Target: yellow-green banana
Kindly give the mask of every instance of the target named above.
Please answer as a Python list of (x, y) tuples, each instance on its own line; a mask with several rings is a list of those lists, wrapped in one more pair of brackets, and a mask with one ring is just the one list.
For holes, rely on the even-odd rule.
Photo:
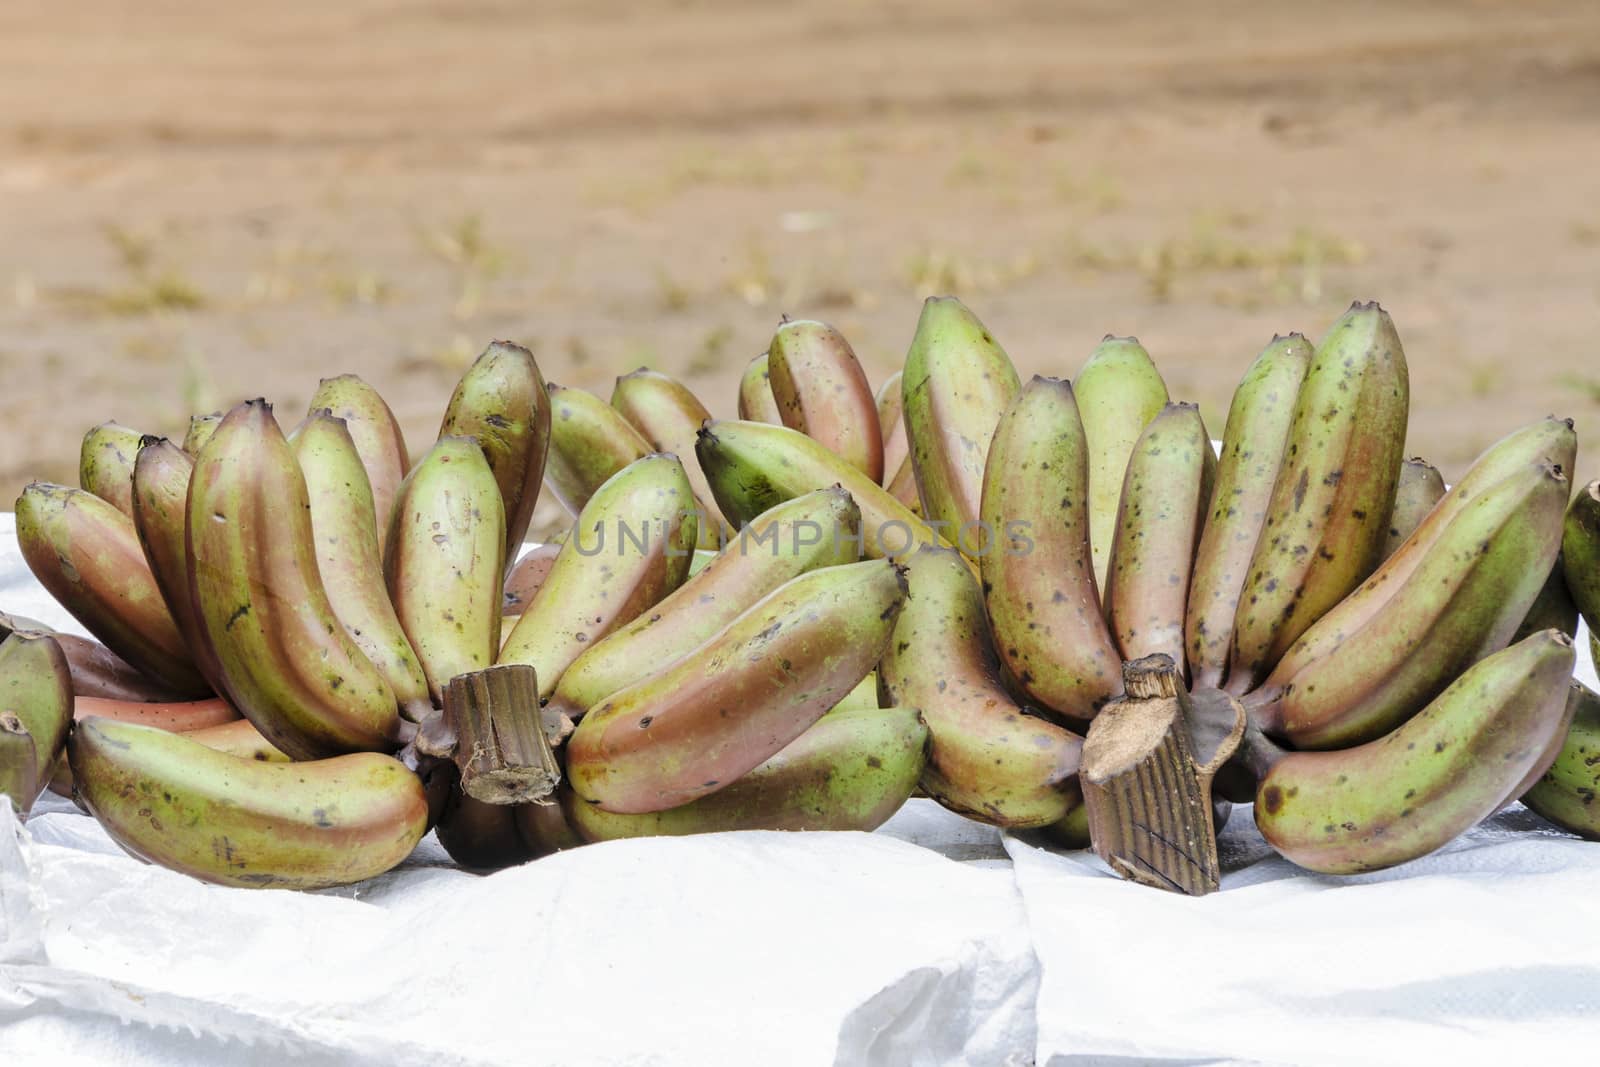
[(391, 756), (361, 752), (308, 763), (271, 762), (232, 756), (179, 734), (103, 719), (79, 722), (67, 746), (78, 795), (115, 841), (135, 856), (206, 881), (238, 887), (311, 889), (353, 883), (385, 872), (408, 856), (426, 830), (427, 805), (419, 779)]
[(374, 505), (377, 529), (382, 533), (387, 528), (398, 486), (410, 468), (410, 460), (404, 435), (391, 409), (375, 388), (353, 373), (321, 380), (308, 405), (308, 413), (326, 409), (335, 417), (343, 420), (366, 469)]
[(1297, 865), (1323, 873), (1342, 874), (1380, 870), (1431, 853), (1493, 812), (1538, 763), (1567, 720), (1567, 692), (1574, 660), (1572, 641), (1559, 632), (1545, 631), (1497, 653), (1471, 667), (1415, 717), (1387, 735), (1357, 747), (1335, 751), (1279, 753), (1260, 781), (1255, 808), (1256, 824), (1270, 845)]
[(24, 817), (50, 780), (52, 770), (63, 751), (73, 712), (72, 674), (64, 652), (52, 637), (42, 634), (13, 633), (0, 640), (0, 793), (8, 797), (13, 808)]
[(434, 704), (441, 703), (444, 686), (455, 676), (494, 664), (501, 637), (506, 514), (495, 478), (476, 439), (443, 436), (407, 476), (398, 490), (384, 553), (384, 572), (390, 601), (424, 673)]
[(925, 301), (904, 366), (902, 380), (903, 414), (923, 515), (947, 541), (960, 547), (959, 531), (978, 523), (986, 459), (997, 423), (1020, 389), (1020, 380), (1007, 354), (973, 313), (955, 298), (932, 297)]
[(732, 532), (724, 521), (694, 451), (698, 431), (710, 418), (709, 412), (688, 388), (673, 378), (641, 367), (632, 373), (617, 378), (610, 403), (645, 437), (655, 451), (679, 457), (700, 510), (698, 548), (717, 551)]
[(694, 649), (771, 591), (800, 574), (816, 568), (854, 562), (859, 558), (859, 510), (844, 490), (837, 487), (804, 495), (776, 506), (745, 527), (709, 565), (646, 612), (585, 649), (563, 674), (548, 703), (576, 721), (597, 703)]
[(1379, 563), (1391, 517), (1406, 434), (1409, 385), (1404, 353), (1391, 319), (1376, 303), (1357, 304), (1335, 323), (1317, 349), (1298, 396), (1284, 461), (1275, 483), (1262, 532), (1253, 553), (1236, 620), (1227, 689), (1238, 695), (1261, 681), (1302, 633), (1369, 576)]
[(1088, 451), (1072, 388), (1064, 379), (1036, 377), (1026, 384), (998, 423), (990, 448), (981, 506), (982, 532), (989, 542), (979, 558), (985, 603), (997, 651), (1006, 671), (1028, 700), (1059, 715), (1086, 722), (1121, 689), (1120, 657), (1109, 632), (1095, 583), (1089, 543)]
[(1139, 436), (1170, 400), (1166, 385), (1149, 354), (1136, 338), (1107, 335), (1091, 354), (1073, 382), (1090, 454), (1089, 470), (1090, 533), (1097, 587), (1105, 590), (1108, 564), (1128, 459)]
[(79, 486), (110, 503), (126, 515), (132, 517), (132, 497), (131, 478), (143, 434), (114, 422), (106, 422), (90, 429), (82, 440), (79, 463)]
[(920, 786), (930, 796), (953, 811), (984, 822), (1011, 828), (1043, 827), (1058, 822), (1083, 802), (1077, 775), (1083, 739), (1020, 708), (1001, 685), (999, 666), (986, 626), (979, 583), (958, 553), (947, 548), (921, 547), (905, 559), (910, 594), (878, 669), (881, 701), (885, 706), (919, 707), (930, 730), (933, 744)]
[(530, 350), (510, 342), (492, 342), (459, 380), (448, 405), (438, 435), (474, 437), (483, 451), (502, 498), (505, 517), (506, 559), (514, 561), (527, 533), (543, 480), (551, 432), (551, 401), (537, 364)]
[(346, 422), (325, 409), (310, 414), (292, 445), (307, 485), (320, 576), (335, 613), (351, 638), (388, 682), (403, 716), (421, 722), (432, 710), (428, 680), (400, 622), (386, 586), (376, 516), (369, 479)]
[(749, 363), (741, 378), (737, 404), (738, 417), (742, 420), (781, 424), (782, 418), (770, 387), (770, 369), (768, 352), (762, 352)]
[(619, 471), (652, 451), (650, 444), (617, 409), (593, 394), (580, 389), (549, 383), (547, 389), (551, 402), (551, 436), (545, 474), (547, 483), (565, 508), (576, 516), (603, 483)]
[(1600, 841), (1600, 776), (1600, 696), (1579, 682), (1573, 682), (1569, 694), (1571, 719), (1558, 753), (1542, 776), (1521, 798), (1523, 803), (1538, 814), (1566, 830), (1592, 840)]
[(864, 371), (845, 337), (830, 325), (814, 320), (783, 320), (768, 347), (770, 386), (785, 426), (806, 433), (881, 485), (884, 475), (883, 438), (878, 419), (878, 405)]
[(685, 581), (697, 536), (697, 506), (681, 463), (672, 455), (651, 454), (625, 467), (600, 487), (583, 509), (543, 584), (518, 620), (499, 655), (500, 663), (522, 663), (535, 667), (541, 700), (548, 700), (567, 669), (585, 649), (648, 610)]
[(925, 765), (929, 734), (918, 710), (911, 708), (838, 710), (825, 716), (773, 756), (726, 787), (682, 806), (647, 814), (614, 814), (580, 800), (567, 791), (565, 807), (576, 830), (589, 842), (649, 836), (675, 836), (737, 830), (838, 831), (872, 831), (893, 815), (913, 792)]
[(1258, 356), (1234, 392), (1223, 435), (1212, 502), (1196, 553), (1188, 597), (1185, 627), (1185, 649), (1192, 686), (1221, 687), (1226, 676), (1232, 644), (1233, 626), (1250, 561), (1262, 529), (1273, 488), (1283, 458), (1297, 397), (1312, 357), (1312, 344), (1298, 332), (1275, 337)]

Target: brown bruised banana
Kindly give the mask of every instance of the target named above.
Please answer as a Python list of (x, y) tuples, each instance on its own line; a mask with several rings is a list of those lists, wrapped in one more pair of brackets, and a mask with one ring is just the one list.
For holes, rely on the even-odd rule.
[(70, 668), (60, 646), (49, 635), (13, 633), (0, 640), (0, 793), (8, 797), (14, 810), (25, 817), (49, 781), (51, 773), (64, 748), (72, 716), (73, 699)]
[(984, 600), (1001, 663), (1027, 699), (1057, 714), (1085, 722), (1121, 690), (1120, 657), (1109, 632), (1095, 583), (1089, 543), (1088, 451), (1072, 388), (1064, 379), (1035, 377), (1025, 385), (998, 424), (990, 447), (982, 499), (982, 528), (991, 542), (980, 558)]
[(583, 390), (549, 383), (546, 388), (551, 401), (551, 437), (545, 473), (546, 481), (562, 505), (576, 516), (603, 483), (623, 468), (652, 452), (650, 444), (619, 411), (601, 398)]
[(542, 586), (523, 612), (500, 653), (499, 663), (522, 663), (535, 667), (541, 700), (548, 700), (568, 667), (589, 647), (654, 605), (685, 581), (697, 536), (697, 507), (682, 465), (675, 456), (654, 453), (627, 466), (602, 485), (585, 506)]
[(1151, 357), (1136, 338), (1107, 335), (1091, 354), (1074, 380), (1074, 389), (1090, 452), (1090, 536), (1097, 585), (1103, 592), (1107, 587), (1107, 569), (1128, 458), (1141, 433), (1170, 400), (1167, 388)]
[(92, 428), (85, 434), (81, 444), (79, 462), (79, 486), (111, 504), (124, 514), (132, 518), (132, 490), (131, 481), (134, 462), (140, 448), (143, 434), (114, 422), (106, 422)]
[(1382, 557), (1387, 560), (1416, 530), (1427, 515), (1446, 493), (1446, 486), (1438, 469), (1417, 456), (1403, 461), (1396, 489), (1395, 503)]
[(715, 420), (702, 429), (695, 449), (724, 515), (739, 528), (780, 502), (835, 485), (843, 486), (861, 510), (862, 555), (873, 558), (900, 557), (917, 545), (942, 543), (933, 529), (877, 484), (808, 436), (781, 426), (752, 422)]
[(307, 486), (319, 574), (337, 617), (354, 642), (390, 684), (403, 717), (418, 722), (432, 713), (428, 680), (401, 623), (386, 587), (375, 508), (367, 472), (345, 421), (324, 408), (309, 415), (292, 445)]
[(472, 438), (441, 437), (399, 486), (384, 553), (384, 573), (390, 601), (424, 673), (433, 703), (440, 704), (444, 687), (454, 676), (493, 665), (501, 642), (505, 537), (505, 511), (495, 478), (478, 443)]
[(51, 636), (66, 656), (71, 676), (72, 691), (76, 695), (120, 700), (167, 701), (181, 699), (179, 695), (140, 672), (99, 642), (76, 635), (60, 633), (36, 621), (0, 612), (0, 640), (17, 632), (29, 636)]
[(998, 662), (988, 634), (978, 582), (959, 554), (949, 549), (922, 547), (905, 559), (910, 593), (879, 667), (880, 701), (886, 706), (919, 707), (930, 730), (932, 745), (920, 787), (941, 805), (968, 817), (1007, 828), (1036, 828), (1057, 823), (1083, 802), (1077, 775), (1083, 739), (1018, 707), (1001, 683)]
[(1380, 560), (1391, 516), (1406, 433), (1409, 390), (1407, 369), (1400, 340), (1388, 315), (1375, 303), (1356, 304), (1336, 322), (1318, 347), (1298, 397), (1284, 461), (1276, 480), (1261, 536), (1253, 553), (1235, 624), (1228, 690), (1238, 696), (1262, 681), (1299, 636), (1370, 575)]
[(1533, 811), (1561, 828), (1591, 840), (1600, 840), (1600, 760), (1600, 697), (1581, 683), (1574, 681), (1569, 692), (1570, 723), (1557, 753), (1544, 772), (1521, 797), (1522, 802)]
[(78, 795), (116, 843), (137, 857), (209, 882), (237, 887), (310, 889), (353, 883), (386, 872), (407, 857), (425, 832), (427, 807), (420, 780), (393, 757), (370, 752), (300, 763), (262, 761), (228, 755), (180, 734), (103, 719), (87, 719), (74, 730), (67, 748)]
[(381, 536), (388, 526), (396, 493), (411, 465), (404, 435), (392, 410), (375, 388), (353, 373), (321, 379), (308, 404), (308, 413), (326, 409), (336, 418), (343, 419), (367, 473), (373, 501), (377, 528)]
[(1107, 623), (1125, 661), (1163, 653), (1180, 665), (1184, 663), (1184, 627), (1192, 564), (1210, 502), (1215, 474), (1214, 457), (1209, 435), (1195, 405), (1170, 404), (1145, 428), (1129, 457), (1114, 540), (1108, 563)]
[(738, 781), (807, 730), (858, 683), (879, 660), (906, 595), (901, 569), (888, 561), (874, 560), (810, 571), (780, 586), (687, 656), (620, 691), (589, 711), (566, 744), (567, 779), (580, 800), (620, 814), (641, 814), (682, 806)]
[(561, 851), (582, 846), (586, 843), (568, 821), (564, 801), (572, 796), (570, 788), (563, 784), (556, 795), (545, 803), (530, 803), (511, 807), (520, 835), (532, 858), (538, 858)]
[(181, 445), (183, 451), (193, 457), (197, 455), (200, 449), (219, 425), (224, 415), (220, 410), (209, 413), (192, 415)]
[(566, 808), (573, 826), (588, 841), (748, 830), (795, 831), (872, 831), (888, 820), (913, 793), (926, 762), (929, 734), (918, 710), (910, 708), (844, 710), (830, 713), (769, 759), (728, 786), (683, 806), (647, 814), (614, 814), (577, 799), (567, 790)]
[(725, 522), (694, 453), (697, 432), (711, 417), (706, 408), (686, 386), (671, 377), (642, 367), (631, 373), (617, 378), (610, 402), (650, 443), (654, 451), (678, 456), (701, 512), (698, 521), (698, 548), (717, 551), (732, 532)]
[(597, 703), (694, 649), (784, 582), (816, 568), (858, 561), (860, 512), (845, 490), (835, 487), (801, 496), (774, 507), (745, 527), (709, 565), (647, 611), (584, 650), (562, 676), (549, 700), (550, 706), (576, 720)]
[(461, 377), (447, 406), (438, 434), (439, 438), (455, 436), (476, 438), (501, 493), (505, 518), (506, 559), (513, 562), (525, 539), (542, 483), (550, 440), (551, 403), (543, 377), (530, 350), (505, 340), (492, 342)]
[(739, 420), (762, 422), (777, 425), (782, 424), (782, 418), (770, 387), (770, 366), (768, 353), (764, 351), (751, 360), (741, 378), (738, 395), (737, 408)]
[(211, 691), (196, 667), (189, 647), (167, 607), (147, 563), (132, 520), (110, 504), (83, 490), (34, 482), (26, 487), (16, 503), (16, 532), (21, 554), (42, 586), (92, 634), (118, 656), (180, 697), (199, 697)]
[(187, 515), (191, 591), (199, 619), (221, 671), (229, 699), (273, 745), (296, 759), (313, 759), (361, 750), (389, 750), (399, 745), (402, 727), (393, 690), (342, 628), (319, 576), (306, 484), (292, 450), (264, 400), (252, 400), (234, 407), (199, 453), (191, 479)]
[(995, 427), (1021, 387), (1011, 360), (976, 316), (957, 299), (932, 297), (925, 301), (904, 368), (902, 380), (902, 409), (923, 515), (946, 540), (960, 547), (959, 531), (972, 528), (979, 520), (985, 465)]
[(1513, 476), (1476, 496), (1431, 546), (1408, 581), (1359, 630), (1328, 639), (1335, 649), (1292, 675), (1280, 699), (1255, 709), (1262, 728), (1302, 749), (1343, 748), (1382, 736), (1414, 714), (1472, 663), (1506, 646), (1535, 600), (1559, 548), (1561, 516), (1567, 496), (1567, 479), (1547, 465)]
[(1568, 690), (1574, 659), (1571, 639), (1548, 630), (1485, 658), (1467, 670), (1415, 717), (1383, 737), (1352, 748), (1322, 752), (1261, 752), (1257, 758), (1264, 768), (1255, 806), (1256, 824), (1269, 844), (1296, 865), (1324, 873), (1345, 874), (1379, 870), (1432, 853), (1497, 809), (1544, 756), (1567, 720)]
[(1261, 532), (1275, 481), (1282, 462), (1297, 397), (1314, 349), (1302, 334), (1275, 336), (1251, 366), (1233, 395), (1223, 435), (1212, 502), (1196, 553), (1186, 610), (1185, 651), (1193, 687), (1222, 686), (1231, 654), (1233, 625), (1249, 564)]
[(1361, 585), (1318, 619), (1286, 652), (1253, 699), (1257, 704), (1276, 698), (1296, 673), (1335, 651), (1347, 634), (1355, 633), (1380, 612), (1397, 591), (1405, 586), (1435, 543), (1478, 496), (1513, 475), (1546, 465), (1570, 472), (1575, 458), (1576, 440), (1571, 420), (1548, 418), (1514, 431), (1481, 454), (1454, 488), (1430, 511), (1416, 531)]
[(824, 322), (785, 319), (773, 337), (769, 349), (770, 386), (784, 424), (813, 438), (881, 485), (884, 475), (883, 437), (878, 420), (878, 406), (865, 373), (849, 343), (839, 331)]
[(516, 865), (533, 858), (533, 852), (519, 831), (518, 819), (513, 806), (483, 802), (464, 793), (460, 787), (458, 774), (453, 774), (449, 766), (440, 770), (451, 779), (447, 796), (434, 829), (440, 844), (457, 864), (470, 870), (491, 871)]

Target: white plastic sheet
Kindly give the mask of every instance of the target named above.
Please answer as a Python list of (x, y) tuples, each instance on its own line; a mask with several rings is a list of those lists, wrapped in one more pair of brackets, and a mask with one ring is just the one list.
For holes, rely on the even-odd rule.
[[(0, 1063), (187, 1064), (371, 1063), (764, 1064), (862, 1063), (1534, 1063), (1600, 1047), (1600, 848), (1554, 832), (1521, 807), (1503, 813), (1434, 856), (1386, 873), (1339, 880), (1307, 875), (1272, 855), (1239, 809), (1223, 836), (1224, 892), (1194, 901), (1122, 883), (1089, 853), (1057, 854), (914, 801), (877, 834), (734, 834), (596, 845), (481, 878), (455, 870), (431, 837), (397, 871), (354, 888), (312, 894), (214, 888), (125, 857), (90, 818), (48, 799), (24, 828), (0, 811)], [(0, 608), (76, 631), (17, 560), (8, 515), (0, 515)]]

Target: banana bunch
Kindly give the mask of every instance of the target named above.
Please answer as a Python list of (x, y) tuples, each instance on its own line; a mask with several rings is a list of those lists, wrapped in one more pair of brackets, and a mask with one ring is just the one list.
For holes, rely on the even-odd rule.
[[(646, 368), (618, 377), (610, 398), (546, 382), (526, 348), (493, 342), (451, 392), (434, 443), (413, 462), (394, 415), (374, 388), (350, 374), (322, 381), (300, 423), (282, 425), (263, 399), (193, 419), (181, 445), (108, 422), (87, 433), (77, 487), (31, 484), (16, 504), (19, 546), (38, 579), (95, 637), (88, 641), (0, 615), (0, 787), (23, 812), (45, 786), (74, 795), (130, 853), (222, 884), (310, 888), (367, 878), (398, 863), (430, 827), (461, 866), (489, 870), (592, 841), (737, 829), (874, 829), (917, 791), (971, 818), (1081, 848), (1092, 824), (1080, 775), (1086, 738), (1108, 704), (1125, 708), (1124, 663), (1170, 661), (1184, 687), (1196, 739), (1242, 720), (1242, 742), (1214, 779), (1226, 800), (1253, 803), (1262, 836), (1295, 864), (1334, 874), (1379, 869), (1426, 854), (1516, 798), (1568, 829), (1596, 838), (1600, 697), (1571, 684), (1577, 614), (1600, 621), (1600, 482), (1567, 503), (1576, 444), (1570, 421), (1545, 418), (1491, 445), (1452, 489), (1425, 461), (1405, 458), (1409, 376), (1395, 324), (1377, 304), (1355, 304), (1316, 344), (1297, 333), (1273, 338), (1234, 391), (1218, 452), (1196, 405), (1174, 401), (1152, 357), (1135, 338), (1106, 336), (1071, 378), (1021, 377), (989, 329), (957, 299), (925, 302), (903, 367), (875, 388), (847, 339), (828, 323), (784, 318), (739, 382), (736, 420), (718, 420), (684, 383)], [(542, 803), (489, 803), (452, 758), (446, 703), (459, 680), (509, 665), (530, 677), (515, 713), (535, 721), (562, 781)], [(542, 484), (573, 517), (565, 532), (526, 552), (523, 544)]]

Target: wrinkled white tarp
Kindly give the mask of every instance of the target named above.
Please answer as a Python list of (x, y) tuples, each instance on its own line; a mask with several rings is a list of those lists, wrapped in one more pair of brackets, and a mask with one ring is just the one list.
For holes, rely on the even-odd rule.
[[(307, 1063), (813, 1064), (818, 1063), (1534, 1063), (1600, 1048), (1600, 848), (1557, 833), (1517, 806), (1430, 858), (1384, 873), (1340, 880), (1307, 875), (1272, 855), (1239, 809), (1224, 834), (1225, 892), (1194, 901), (1121, 882), (1089, 853), (1057, 854), (915, 801), (877, 834), (736, 834), (599, 844), (480, 878), (455, 870), (431, 837), (396, 871), (356, 887), (313, 894), (214, 888), (123, 856), (92, 820), (50, 797), (23, 829), (0, 810), (0, 1064), (283, 1063), (286, 1052)], [(17, 560), (9, 515), (0, 515), (0, 608), (77, 631)]]

